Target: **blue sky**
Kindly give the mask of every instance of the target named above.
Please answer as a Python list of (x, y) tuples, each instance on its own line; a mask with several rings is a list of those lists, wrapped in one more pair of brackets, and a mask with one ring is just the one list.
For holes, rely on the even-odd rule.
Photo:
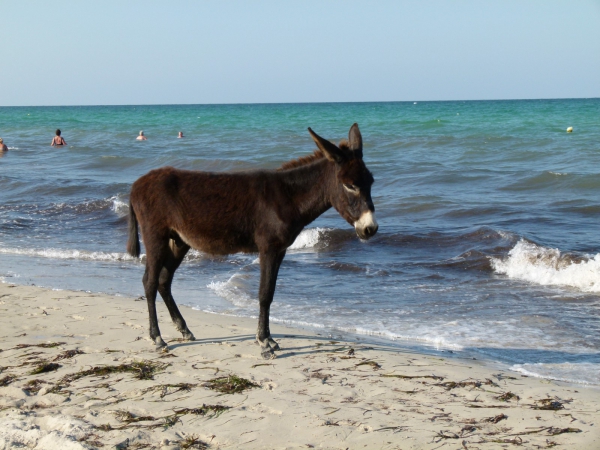
[(600, 1), (525, 0), (317, 1), (112, 1), (1, 1), (0, 6), (0, 106), (30, 105), (318, 102), (600, 97)]

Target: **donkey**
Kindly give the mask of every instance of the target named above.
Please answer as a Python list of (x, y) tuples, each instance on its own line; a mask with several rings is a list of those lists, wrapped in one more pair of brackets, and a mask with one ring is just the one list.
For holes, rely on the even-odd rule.
[(222, 255), (240, 252), (259, 253), (261, 275), (259, 293), (260, 310), (256, 338), (261, 347), (261, 356), (266, 359), (274, 358), (279, 345), (270, 335), (269, 315), (279, 269), (287, 249), (305, 227), (333, 206), (345, 220), (354, 227), (359, 238), (365, 240), (371, 238), (378, 230), (371, 193), (374, 178), (363, 161), (361, 133), (356, 123), (350, 128), (348, 141), (342, 140), (338, 146), (308, 130), (318, 148), (312, 155), (288, 162), (276, 170), (262, 170), (228, 173), (218, 173), (182, 170), (166, 167), (153, 170), (135, 181), (130, 193), (128, 253), (136, 258), (140, 256), (139, 227), (146, 250), (146, 265), (143, 281), (149, 311), (150, 335), (158, 351), (167, 351), (167, 346), (160, 335), (155, 304), (157, 290), (162, 297), (176, 327), (182, 334), (184, 340), (195, 340), (176, 305), (171, 292), (173, 276), (189, 249), (193, 248), (209, 254)]

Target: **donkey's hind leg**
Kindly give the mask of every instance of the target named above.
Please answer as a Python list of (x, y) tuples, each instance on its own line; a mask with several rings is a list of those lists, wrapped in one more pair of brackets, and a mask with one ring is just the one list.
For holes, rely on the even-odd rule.
[(181, 314), (175, 302), (171, 292), (171, 286), (175, 272), (191, 247), (181, 241), (177, 242), (176, 240), (170, 239), (169, 244), (169, 249), (159, 277), (158, 291), (163, 299), (168, 309), (172, 319), (178, 331), (180, 331), (184, 340), (189, 341), (194, 341), (195, 337), (188, 328), (186, 323)]
[(167, 345), (160, 335), (160, 328), (158, 328), (158, 317), (156, 313), (156, 293), (158, 289), (158, 281), (161, 270), (167, 255), (168, 245), (168, 237), (157, 234), (152, 235), (147, 231), (144, 235), (144, 244), (146, 247), (146, 270), (144, 274), (143, 282), (146, 293), (146, 300), (148, 303), (148, 314), (150, 322), (150, 337), (156, 345), (156, 350), (162, 351), (167, 349)]

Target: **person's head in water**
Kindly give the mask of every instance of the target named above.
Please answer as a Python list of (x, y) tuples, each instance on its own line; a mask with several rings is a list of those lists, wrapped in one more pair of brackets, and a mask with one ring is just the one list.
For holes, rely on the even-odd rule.
[(56, 136), (61, 136), (61, 131), (62, 130), (58, 129), (56, 131)]
[(178, 134), (178, 138), (183, 138), (184, 136), (182, 131), (179, 131)]
[(139, 133), (139, 136), (144, 136), (144, 133), (142, 129)]

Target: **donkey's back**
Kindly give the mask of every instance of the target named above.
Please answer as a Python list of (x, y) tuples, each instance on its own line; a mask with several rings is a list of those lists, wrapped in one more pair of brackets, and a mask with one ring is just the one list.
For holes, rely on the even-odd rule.
[(238, 252), (258, 252), (255, 233), (257, 225), (268, 208), (278, 204), (270, 199), (277, 191), (277, 178), (273, 172), (261, 171), (230, 173), (217, 173), (176, 169), (172, 167), (164, 167), (152, 171), (138, 179), (132, 186), (130, 200), (131, 210), (139, 223), (146, 248), (155, 238), (163, 242), (170, 239), (210, 254), (228, 254)]

